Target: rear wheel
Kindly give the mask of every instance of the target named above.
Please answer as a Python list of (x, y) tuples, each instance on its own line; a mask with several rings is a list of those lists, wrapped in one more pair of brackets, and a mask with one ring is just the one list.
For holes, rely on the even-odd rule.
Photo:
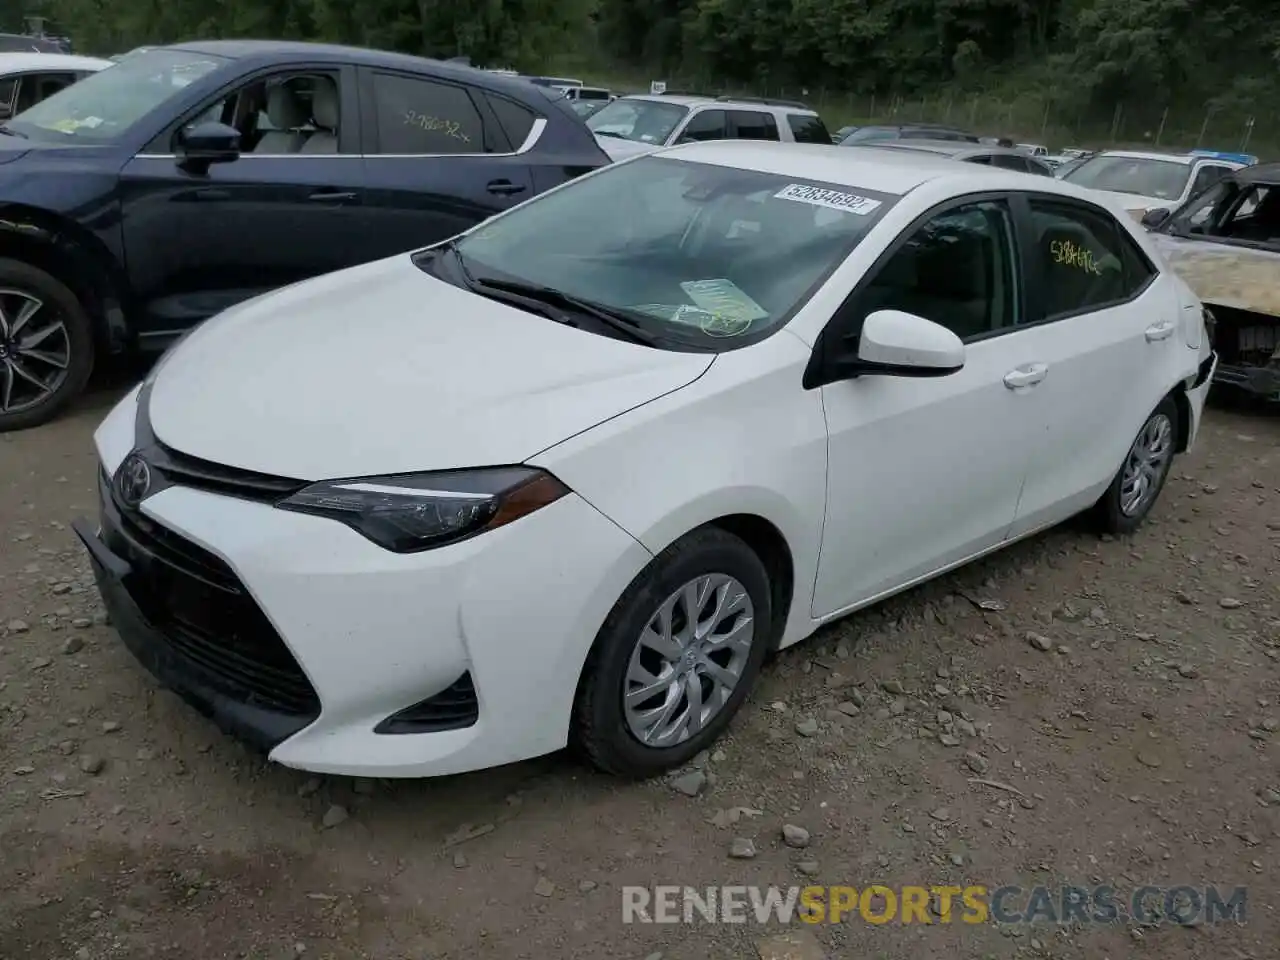
[(1165, 483), (1173, 461), (1177, 442), (1179, 412), (1172, 398), (1166, 397), (1149, 416), (1133, 442), (1125, 460), (1110, 486), (1095, 507), (1095, 515), (1106, 532), (1117, 534), (1129, 534), (1141, 524), (1154, 505)]
[(21, 261), (0, 258), (0, 432), (34, 427), (52, 419), (83, 391), (92, 371), (94, 347), (89, 316), (73, 292), (53, 275)]

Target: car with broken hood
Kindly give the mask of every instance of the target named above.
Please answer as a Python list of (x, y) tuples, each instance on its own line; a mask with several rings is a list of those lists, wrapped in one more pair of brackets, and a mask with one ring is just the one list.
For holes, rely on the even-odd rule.
[(1280, 162), (1242, 168), (1223, 177), (1214, 186), (1175, 209), (1156, 208), (1142, 218), (1163, 256), (1205, 304), (1212, 321), (1210, 328), (1221, 360), (1214, 380), (1274, 401), (1280, 400)]

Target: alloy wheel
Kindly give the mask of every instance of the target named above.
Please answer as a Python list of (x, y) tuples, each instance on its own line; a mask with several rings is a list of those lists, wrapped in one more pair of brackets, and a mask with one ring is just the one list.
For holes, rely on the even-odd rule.
[(703, 730), (730, 700), (749, 661), (756, 630), (753, 604), (743, 584), (726, 574), (708, 574), (689, 581), (671, 594), (656, 610), (641, 633), (632, 652), (623, 685), (623, 711), (628, 729), (645, 747), (666, 748), (678, 745)]
[(1169, 416), (1158, 412), (1148, 420), (1133, 443), (1125, 463), (1120, 489), (1120, 509), (1124, 515), (1130, 517), (1137, 516), (1149, 507), (1159, 490), (1162, 477), (1171, 457), (1173, 448), (1173, 426)]
[(66, 325), (51, 306), (29, 292), (17, 289), (0, 287), (0, 415), (14, 414), (39, 406), (56, 393), (65, 381), (71, 360), (71, 340)]

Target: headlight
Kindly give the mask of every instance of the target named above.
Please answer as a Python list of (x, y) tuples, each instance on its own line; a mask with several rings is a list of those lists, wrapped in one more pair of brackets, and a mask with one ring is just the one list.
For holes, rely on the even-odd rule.
[(382, 548), (398, 553), (417, 552), (455, 543), (519, 519), (565, 496), (570, 491), (558, 479), (543, 471), (519, 466), (324, 481), (312, 484), (277, 504), (278, 508), (340, 520)]

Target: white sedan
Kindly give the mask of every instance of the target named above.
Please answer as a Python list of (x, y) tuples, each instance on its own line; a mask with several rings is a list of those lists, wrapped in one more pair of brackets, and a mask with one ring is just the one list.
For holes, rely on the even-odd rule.
[(150, 671), (225, 727), (291, 768), (391, 778), (447, 774), (516, 761), (575, 745), (600, 768), (627, 776), (649, 776), (685, 762), (721, 734), (750, 691), (768, 651), (799, 642), (824, 624), (1091, 508), (1110, 532), (1132, 532), (1152, 508), (1176, 455), (1193, 444), (1214, 363), (1198, 300), (1163, 264), (1143, 231), (1068, 183), (914, 153), (719, 141), (683, 146), (608, 167), (517, 206), (450, 242), (313, 279), (239, 306), (194, 329), (99, 426), (101, 521), (76, 521), (118, 633)]

